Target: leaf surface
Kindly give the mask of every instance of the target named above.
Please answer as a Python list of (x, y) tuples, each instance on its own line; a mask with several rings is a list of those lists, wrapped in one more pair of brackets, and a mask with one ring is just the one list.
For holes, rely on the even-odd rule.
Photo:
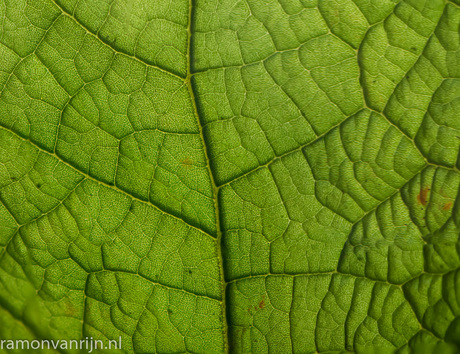
[(456, 353), (460, 348), (460, 169), (460, 4), (458, 0), (201, 0), (186, 1), (0, 0), (0, 311), (2, 339), (78, 339), (121, 340), (127, 353), (340, 353)]

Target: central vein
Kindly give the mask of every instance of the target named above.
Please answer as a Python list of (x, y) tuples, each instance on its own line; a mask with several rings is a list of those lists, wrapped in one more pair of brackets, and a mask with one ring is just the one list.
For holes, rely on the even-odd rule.
[(221, 304), (224, 345), (225, 354), (229, 352), (228, 330), (227, 325), (226, 302), (226, 285), (225, 274), (222, 250), (222, 232), (220, 220), (220, 208), (218, 196), (219, 190), (215, 182), (213, 174), (211, 169), (208, 149), (203, 132), (203, 127), (201, 123), (197, 107), (195, 95), (192, 82), (193, 73), (192, 72), (192, 41), (194, 22), (194, 0), (189, 0), (189, 14), (187, 30), (188, 37), (187, 40), (187, 75), (185, 80), (191, 99), (195, 117), (196, 117), (204, 152), (206, 159), (206, 165), (211, 182), (215, 212), (215, 217), (217, 234), (216, 245), (219, 266), (221, 289)]

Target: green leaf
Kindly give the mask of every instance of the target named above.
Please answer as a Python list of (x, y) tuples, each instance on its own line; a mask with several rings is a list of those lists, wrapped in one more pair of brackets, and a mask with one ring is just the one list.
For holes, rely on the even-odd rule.
[[(456, 353), (460, 351), (460, 31), (460, 0), (110, 0), (0, 0), (0, 324), (1, 353), (22, 352), (7, 349), (3, 340), (81, 340), (121, 340), (125, 353)], [(58, 348), (57, 352), (88, 352)]]

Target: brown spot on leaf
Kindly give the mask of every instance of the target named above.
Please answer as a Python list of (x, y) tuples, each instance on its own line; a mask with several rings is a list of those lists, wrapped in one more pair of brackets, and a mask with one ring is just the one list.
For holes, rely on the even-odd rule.
[(448, 211), (452, 209), (453, 203), (451, 202), (446, 202), (448, 203), (444, 204), (443, 209), (444, 211)]
[(67, 299), (65, 302), (65, 314), (70, 317), (74, 317), (77, 313), (77, 308), (72, 304), (70, 300)]
[(187, 156), (186, 158), (181, 161), (182, 165), (185, 169), (189, 169), (188, 170), (192, 168), (193, 164), (193, 160), (189, 157)]
[(417, 199), (420, 204), (424, 206), (427, 205), (428, 198), (428, 194), (430, 190), (430, 188), (428, 187), (423, 188), (425, 189), (421, 189), (419, 195), (418, 193)]
[(264, 297), (263, 297), (259, 304), (259, 308), (262, 309), (264, 309), (266, 304), (265, 305), (265, 301)]

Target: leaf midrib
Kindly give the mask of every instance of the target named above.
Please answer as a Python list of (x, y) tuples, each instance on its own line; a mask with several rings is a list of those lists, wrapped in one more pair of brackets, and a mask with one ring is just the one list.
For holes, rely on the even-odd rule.
[(226, 288), (227, 284), (226, 280), (224, 263), (222, 245), (222, 241), (223, 234), (221, 224), (219, 197), (219, 188), (216, 183), (214, 177), (209, 156), (209, 148), (203, 133), (203, 127), (197, 107), (197, 102), (192, 83), (192, 79), (193, 75), (192, 70), (192, 39), (194, 28), (194, 13), (195, 7), (194, 0), (189, 0), (189, 12), (187, 32), (187, 51), (186, 55), (187, 61), (187, 71), (186, 84), (191, 98), (194, 114), (196, 118), (206, 160), (206, 165), (211, 183), (215, 213), (215, 220), (217, 236), (216, 241), (216, 246), (221, 284), (221, 295), (222, 325), (224, 344), (224, 349), (225, 353), (229, 353), (229, 338), (226, 305)]

